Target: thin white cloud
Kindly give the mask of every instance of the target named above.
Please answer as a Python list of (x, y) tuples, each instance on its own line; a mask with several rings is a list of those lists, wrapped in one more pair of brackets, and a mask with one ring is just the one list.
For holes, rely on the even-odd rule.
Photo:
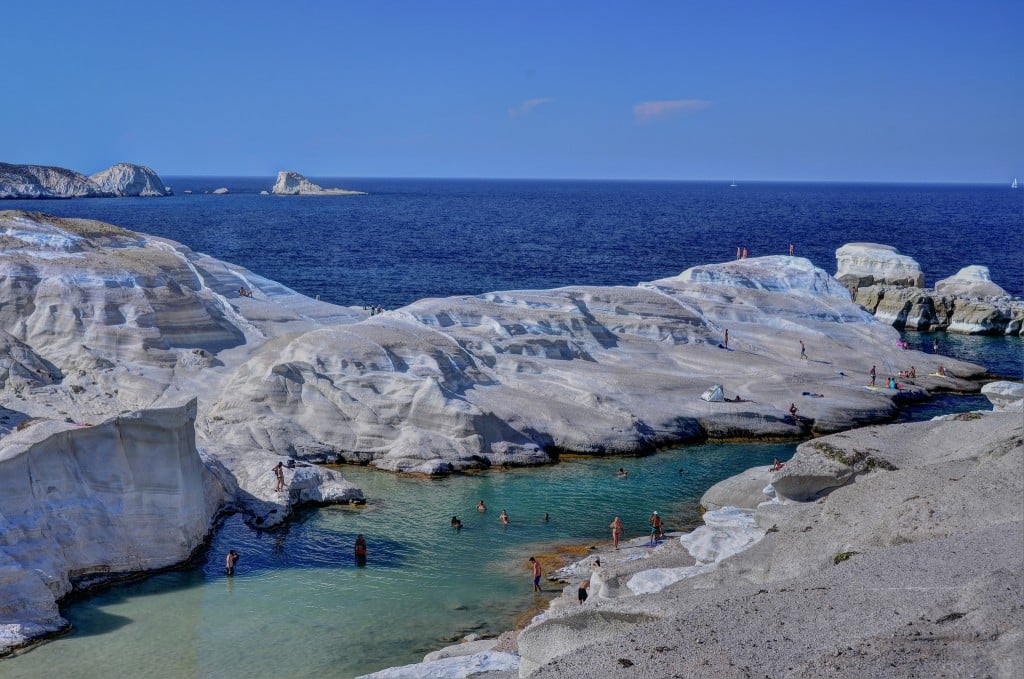
[(678, 100), (647, 101), (633, 105), (633, 113), (635, 121), (639, 124), (649, 124), (679, 113), (700, 110), (707, 108), (711, 105), (711, 101), (696, 99), (682, 99)]
[(508, 110), (509, 117), (513, 119), (524, 116), (532, 111), (536, 107), (554, 102), (556, 100), (549, 98), (535, 98), (524, 101), (517, 106)]

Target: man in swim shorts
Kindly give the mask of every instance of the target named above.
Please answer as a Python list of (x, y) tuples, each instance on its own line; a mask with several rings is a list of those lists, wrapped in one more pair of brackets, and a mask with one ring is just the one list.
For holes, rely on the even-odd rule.
[(539, 584), (542, 573), (540, 563), (534, 557), (530, 557), (529, 561), (532, 563), (533, 583), (534, 592), (542, 592), (541, 588)]
[(587, 589), (589, 588), (590, 584), (590, 580), (586, 579), (581, 582), (578, 589), (578, 596), (580, 606), (585, 602), (588, 597)]

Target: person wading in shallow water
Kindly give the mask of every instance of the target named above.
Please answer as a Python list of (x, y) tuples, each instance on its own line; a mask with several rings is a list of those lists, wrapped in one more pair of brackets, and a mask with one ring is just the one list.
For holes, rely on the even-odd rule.
[(362, 534), (358, 534), (356, 539), (354, 549), (355, 558), (357, 566), (366, 566), (367, 544)]
[(541, 592), (542, 590), (539, 584), (542, 573), (541, 566), (535, 557), (530, 557), (529, 561), (531, 562), (532, 566), (534, 592)]
[(239, 558), (239, 554), (235, 550), (231, 549), (227, 554), (225, 562), (226, 575), (233, 576), (235, 565)]

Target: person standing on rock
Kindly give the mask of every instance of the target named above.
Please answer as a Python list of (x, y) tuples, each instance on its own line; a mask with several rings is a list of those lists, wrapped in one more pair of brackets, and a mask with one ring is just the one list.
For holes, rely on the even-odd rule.
[(799, 341), (800, 345), (800, 358), (806, 360), (807, 360), (806, 351), (804, 342), (801, 340)]
[(789, 409), (789, 411), (794, 420), (794, 421), (798, 421), (799, 418), (797, 417), (798, 409), (795, 405), (795, 403), (791, 403), (791, 405)]
[(283, 465), (281, 461), (278, 461), (276, 465), (272, 468), (276, 478), (276, 483), (275, 492), (280, 492), (284, 490), (285, 481), (283, 471)]
[(791, 242), (789, 245), (789, 256), (794, 256), (794, 252), (795, 248), (794, 249), (794, 244)]
[(623, 524), (618, 516), (616, 516), (610, 526), (612, 533), (613, 543), (614, 549), (618, 550), (619, 546), (619, 542), (624, 530)]
[(539, 562), (536, 558), (531, 556), (529, 560), (532, 564), (533, 584), (534, 592), (541, 592), (542, 590), (539, 584), (542, 573), (541, 566)]
[(870, 370), (869, 374), (870, 380), (870, 386), (874, 387), (876, 384), (876, 367), (877, 366), (873, 365)]
[(725, 328), (724, 335), (724, 343), (723, 345), (725, 349), (728, 349), (729, 339), (729, 330)]

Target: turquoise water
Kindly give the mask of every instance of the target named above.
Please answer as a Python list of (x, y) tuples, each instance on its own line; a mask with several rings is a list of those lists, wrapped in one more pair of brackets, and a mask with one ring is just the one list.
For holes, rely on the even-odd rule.
[[(192, 569), (155, 575), (139, 583), (112, 588), (67, 607), (65, 614), (75, 627), (72, 633), (17, 657), (0, 661), (0, 678), (56, 676), (77, 677), (348, 677), (393, 665), (419, 661), (424, 654), (470, 632), (496, 634), (513, 627), (521, 613), (561, 593), (555, 584), (546, 584), (543, 595), (534, 597), (527, 558), (561, 543), (595, 544), (611, 540), (608, 525), (616, 514), (622, 518), (628, 538), (648, 534), (647, 516), (657, 508), (671, 530), (697, 523), (696, 502), (707, 487), (746, 468), (790, 457), (796, 444), (716, 444), (673, 449), (642, 458), (579, 458), (543, 468), (506, 470), (432, 480), (403, 477), (362, 468), (342, 468), (346, 477), (363, 488), (370, 501), (366, 507), (308, 510), (281, 531), (258, 533), (247, 528), (237, 517), (229, 519), (213, 538), (207, 561)], [(356, 567), (351, 550), (356, 533), (364, 533), (370, 546), (367, 567)], [(223, 556), (232, 547), (242, 555), (233, 579), (222, 575)], [(452, 515), (459, 515), (465, 527), (458, 533), (449, 526)], [(503, 528), (497, 516), (505, 508), (512, 521)], [(621, 465), (630, 472), (626, 480), (611, 476)], [(473, 509), (482, 498), (489, 510), (482, 514)]]

